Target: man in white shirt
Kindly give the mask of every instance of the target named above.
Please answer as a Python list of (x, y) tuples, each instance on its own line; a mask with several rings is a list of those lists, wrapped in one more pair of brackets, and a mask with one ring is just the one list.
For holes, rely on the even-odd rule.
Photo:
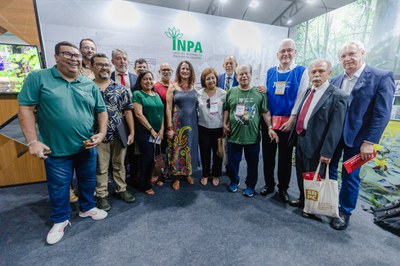
[[(292, 130), (289, 140), (291, 143), (296, 142), (296, 166), (297, 178), (300, 195), (296, 206), (302, 208), (304, 204), (303, 173), (315, 171), (319, 163), (329, 164), (342, 135), (343, 127), (347, 105), (347, 95), (331, 84), (328, 80), (331, 73), (331, 63), (327, 60), (320, 59), (311, 63), (308, 69), (310, 81), (312, 85), (311, 89), (307, 90), (299, 109), (296, 118), (295, 125)], [(307, 218), (313, 216), (303, 212), (303, 216)], [(325, 165), (322, 166), (321, 173), (326, 169)]]
[(218, 87), (225, 90), (226, 91), (230, 90), (233, 86), (238, 86), (238, 82), (235, 75), (235, 70), (238, 64), (237, 63), (236, 57), (232, 55), (230, 55), (225, 57), (223, 64), (223, 68), (225, 69), (225, 73), (218, 76)]

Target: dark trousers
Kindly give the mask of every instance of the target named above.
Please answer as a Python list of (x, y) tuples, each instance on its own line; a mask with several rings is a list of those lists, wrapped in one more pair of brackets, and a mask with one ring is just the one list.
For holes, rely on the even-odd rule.
[(243, 149), (244, 151), (245, 157), (247, 165), (247, 172), (246, 183), (247, 187), (254, 189), (256, 185), (258, 177), (258, 167), (260, 147), (259, 143), (244, 145), (237, 144), (228, 142), (228, 157), (230, 169), (232, 170), (231, 183), (235, 184), (239, 184), (240, 178), (238, 175), (240, 162), (242, 158)]
[(140, 155), (139, 160), (137, 177), (138, 185), (139, 190), (144, 191), (148, 190), (152, 187), (150, 183), (151, 178), (151, 174), (154, 163), (154, 143), (149, 142), (150, 133), (140, 133), (136, 134), (136, 140), (139, 146)]
[(278, 149), (278, 172), (277, 172), (279, 184), (278, 185), (279, 190), (285, 191), (288, 189), (291, 177), (292, 165), (292, 157), (293, 147), (289, 146), (288, 143), (290, 132), (282, 132), (278, 130), (276, 132), (279, 138), (279, 143), (277, 144), (274, 140), (272, 143), (268, 133), (268, 128), (262, 119), (262, 144), (263, 158), (264, 178), (266, 187), (274, 188), (275, 186), (274, 169), (275, 171), (276, 153)]
[[(341, 181), (341, 187), (339, 195), (339, 212), (351, 215), (351, 212), (355, 209), (357, 202), (361, 181), (360, 180), (360, 173), (361, 167), (355, 170), (349, 174), (343, 166), (342, 168)], [(360, 152), (360, 147), (349, 147), (345, 145), (342, 139), (337, 148), (331, 162), (330, 167), (330, 178), (337, 180), (338, 176), (338, 167), (339, 161), (343, 152), (343, 162), (347, 160)]]
[[(310, 159), (307, 158), (301, 148), (301, 144), (304, 138), (300, 135), (297, 136), (296, 157), (296, 169), (297, 181), (300, 194), (299, 199), (301, 200), (300, 201), (304, 202), (304, 189), (303, 178), (302, 174), (308, 172), (315, 172), (318, 166), (319, 162), (319, 157)], [(320, 174), (322, 178), (324, 178), (326, 165), (322, 163), (320, 170)]]
[[(200, 152), (202, 165), (202, 169), (203, 177), (209, 177), (210, 175), (214, 177), (219, 177), (221, 174), (222, 163), (222, 159), (217, 155), (218, 145), (218, 138), (222, 137), (223, 129), (221, 128), (212, 129), (200, 126), (199, 127), (199, 138)], [(211, 158), (211, 151), (213, 155), (212, 164), (212, 172), (211, 170), (211, 166), (210, 162)]]

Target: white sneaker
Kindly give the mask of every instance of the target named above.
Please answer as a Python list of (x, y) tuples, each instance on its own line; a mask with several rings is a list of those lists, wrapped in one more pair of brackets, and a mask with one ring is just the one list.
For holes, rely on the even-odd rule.
[(58, 243), (63, 237), (64, 233), (64, 229), (67, 225), (71, 225), (68, 219), (66, 221), (59, 223), (54, 223), (54, 224), (52, 228), (47, 235), (47, 240), (46, 238), (47, 243), (51, 245), (54, 244)]
[(105, 219), (108, 215), (108, 213), (106, 211), (99, 209), (95, 207), (85, 212), (79, 212), (79, 216), (83, 218), (87, 217), (91, 217), (94, 220), (100, 220)]

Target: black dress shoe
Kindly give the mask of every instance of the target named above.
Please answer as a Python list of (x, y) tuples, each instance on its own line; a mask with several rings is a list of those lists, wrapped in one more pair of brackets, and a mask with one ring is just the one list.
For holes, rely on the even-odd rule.
[(289, 200), (288, 204), (293, 207), (302, 208), (304, 208), (304, 202), (302, 200), (298, 199), (290, 201)]
[(260, 193), (260, 195), (264, 196), (268, 196), (266, 195), (273, 193), (275, 191), (273, 187), (264, 186), (261, 190)]
[(279, 190), (278, 195), (279, 193), (279, 197), (282, 198), (280, 199), (286, 203), (288, 203), (290, 200), (289, 196), (286, 190)]
[(349, 221), (350, 217), (350, 216), (343, 213), (340, 213), (339, 216), (339, 218), (333, 218), (330, 223), (330, 226), (335, 229), (338, 230), (345, 230), (348, 226)]

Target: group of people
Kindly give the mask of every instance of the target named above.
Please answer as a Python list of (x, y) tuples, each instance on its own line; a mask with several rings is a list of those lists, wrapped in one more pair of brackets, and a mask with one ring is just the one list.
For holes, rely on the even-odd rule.
[[(392, 72), (367, 66), (363, 59), (365, 52), (362, 42), (353, 41), (345, 44), (337, 53), (345, 72), (330, 81), (331, 63), (324, 59), (316, 59), (307, 67), (295, 64), (296, 46), (293, 40), (285, 39), (280, 42), (277, 57), (279, 64), (267, 70), (266, 86), (253, 86), (252, 81), (252, 66), (247, 64), (238, 66), (235, 56), (224, 57), (225, 74), (218, 75), (213, 67), (204, 68), (200, 78), (201, 88), (197, 87), (194, 66), (188, 61), (179, 62), (172, 81), (173, 70), (170, 64), (162, 63), (159, 70), (160, 80), (156, 82), (144, 59), (135, 60), (135, 73), (128, 72), (128, 54), (123, 49), (113, 49), (110, 60), (105, 54), (98, 53), (94, 40), (83, 38), (78, 47), (68, 42), (60, 42), (55, 47), (55, 67), (30, 73), (19, 95), (19, 120), (32, 155), (44, 160), (49, 194), (52, 207), (51, 220), (55, 223), (47, 236), (47, 244), (55, 244), (63, 238), (65, 226), (69, 225), (71, 182), (73, 175), (77, 178), (80, 210), (79, 216), (100, 220), (106, 218), (111, 207), (108, 197), (108, 178), (111, 173), (116, 185), (116, 192), (125, 202), (135, 202), (135, 195), (126, 188), (127, 168), (138, 189), (148, 195), (154, 195), (153, 185), (162, 186), (165, 180), (152, 176), (155, 159), (159, 153), (166, 153), (168, 174), (173, 190), (179, 190), (182, 179), (194, 185), (193, 173), (199, 166), (199, 147), (202, 170), (201, 185), (206, 186), (210, 179), (213, 186), (219, 185), (223, 161), (218, 154), (219, 139), (227, 138), (227, 159), (226, 172), (230, 179), (229, 192), (237, 192), (240, 182), (239, 167), (243, 152), (247, 165), (246, 187), (241, 193), (246, 197), (253, 197), (258, 179), (259, 153), (262, 146), (265, 185), (260, 192), (263, 197), (275, 192), (276, 182), (279, 196), (284, 202), (303, 209), (305, 199), (302, 173), (315, 171), (319, 163), (328, 164), (331, 178), (336, 179), (340, 157), (345, 160), (359, 153), (364, 161), (370, 158), (389, 120), (395, 87)], [(360, 184), (359, 169), (349, 174), (343, 167), (339, 206), (340, 217), (331, 219), (331, 226), (339, 231), (347, 228), (350, 216), (356, 205)], [(291, 175), (293, 146), (296, 153), (295, 163), (300, 197), (292, 201), (287, 193)], [(303, 217), (310, 218), (314, 215), (303, 212)], [(277, 183), (274, 175), (277, 162)], [(36, 129), (36, 121), (40, 135)]]

